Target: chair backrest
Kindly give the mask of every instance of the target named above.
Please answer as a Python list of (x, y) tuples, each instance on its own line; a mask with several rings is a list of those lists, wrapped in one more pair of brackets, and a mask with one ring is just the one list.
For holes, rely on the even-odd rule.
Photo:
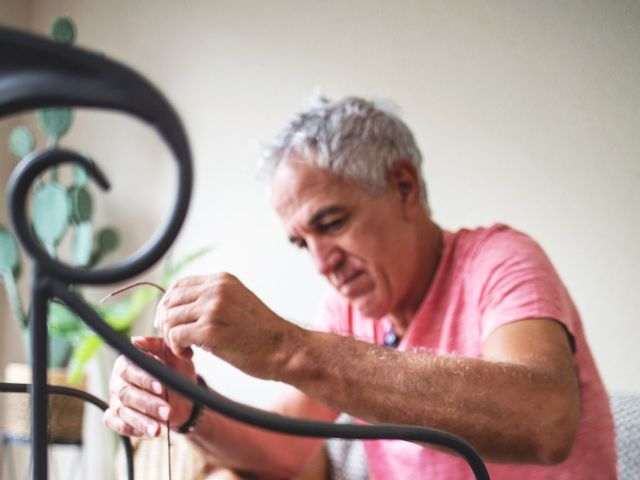
[(616, 429), (616, 440), (618, 459), (619, 480), (635, 480), (640, 479), (640, 393), (615, 393), (610, 396), (611, 405)]
[[(330, 464), (330, 480), (368, 480), (368, 472), (366, 456), (362, 442), (337, 439), (329, 439), (326, 443), (326, 449)], [(340, 423), (353, 423), (353, 418), (343, 413), (337, 420)]]

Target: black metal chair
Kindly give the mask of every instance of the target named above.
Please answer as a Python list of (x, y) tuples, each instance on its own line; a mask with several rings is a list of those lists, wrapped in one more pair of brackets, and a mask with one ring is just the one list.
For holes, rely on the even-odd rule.
[[(47, 384), (48, 393), (76, 398), (91, 404), (104, 411), (108, 408), (108, 404), (102, 400), (82, 390), (66, 387)], [(124, 451), (127, 464), (127, 480), (134, 480), (133, 455), (133, 451), (130, 439), (124, 436), (120, 436)], [(30, 394), (31, 384), (0, 382), (0, 393), (15, 393)], [(0, 473), (2, 473), (1, 464), (0, 465)]]

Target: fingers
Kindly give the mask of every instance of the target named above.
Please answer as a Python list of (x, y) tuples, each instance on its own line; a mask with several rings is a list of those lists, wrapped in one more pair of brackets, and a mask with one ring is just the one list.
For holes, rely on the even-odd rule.
[(179, 305), (166, 307), (164, 303), (159, 306), (154, 321), (154, 326), (164, 332), (168, 329), (175, 325), (192, 322), (197, 320), (203, 310), (207, 306), (207, 302), (200, 299), (200, 301), (196, 301)]
[(199, 303), (190, 303), (192, 304), (181, 305), (167, 309), (166, 308), (162, 324), (162, 328), (165, 333), (176, 325), (186, 324), (196, 322), (200, 317), (203, 310), (206, 306)]
[(115, 403), (106, 410), (103, 416), (103, 423), (109, 428), (124, 436), (136, 436), (138, 437), (147, 436), (156, 437), (160, 432), (161, 428), (160, 423), (136, 411), (125, 406), (118, 402), (113, 402)]
[[(206, 350), (212, 350), (203, 344), (205, 337), (194, 333), (200, 331), (196, 324), (200, 323), (214, 326), (220, 323), (221, 310), (226, 305), (239, 303), (242, 298), (241, 294), (246, 290), (235, 277), (227, 273), (221, 273), (212, 275), (183, 278), (173, 283), (164, 296), (158, 308), (154, 322), (154, 326), (160, 329), (164, 338), (174, 355), (180, 358), (187, 359), (192, 358), (192, 345), (200, 346)], [(183, 327), (188, 325), (195, 327), (187, 334), (173, 332), (179, 327)]]
[(170, 411), (169, 406), (164, 399), (154, 392), (152, 393), (136, 386), (127, 381), (122, 378), (116, 378), (110, 385), (111, 398), (115, 399), (124, 406), (132, 408), (142, 413), (159, 421), (167, 421)]
[(235, 276), (224, 272), (211, 275), (187, 277), (176, 281), (168, 288), (161, 301), (154, 322), (154, 327), (164, 329), (166, 323), (172, 319), (177, 323), (185, 323), (196, 320), (203, 309), (210, 308), (215, 305), (216, 299), (220, 297), (223, 288), (240, 283)]
[(120, 435), (129, 437), (133, 436), (137, 437), (141, 437), (145, 435), (144, 431), (139, 431), (119, 417), (117, 408), (110, 407), (103, 413), (103, 422), (105, 426), (113, 430)]
[(124, 378), (138, 378), (138, 373), (132, 373), (135, 367), (129, 364), (122, 371), (122, 366), (116, 366), (122, 372), (118, 375), (115, 369), (110, 384), (111, 401), (109, 409), (104, 413), (103, 420), (106, 425), (122, 435), (133, 436), (141, 436), (145, 435), (156, 436), (160, 430), (160, 424), (166, 422), (171, 416), (171, 407), (160, 397), (134, 385)]
[(160, 423), (144, 415), (133, 409), (124, 406), (120, 406), (117, 411), (119, 418), (126, 424), (131, 426), (136, 432), (144, 432), (144, 434), (150, 437), (155, 437), (160, 433), (161, 427)]
[(200, 329), (191, 324), (187, 325), (179, 325), (168, 331), (168, 340), (167, 344), (171, 350), (176, 356), (187, 359), (193, 358), (193, 349), (191, 348), (193, 345), (198, 346), (198, 342), (202, 341), (202, 335), (198, 334)]
[(110, 388), (111, 394), (117, 394), (117, 390), (121, 387), (121, 383), (131, 384), (141, 389), (160, 396), (163, 392), (163, 388), (161, 383), (142, 369), (131, 362), (125, 356), (119, 356), (114, 365), (114, 370), (112, 376)]
[(210, 275), (187, 277), (178, 280), (172, 283), (162, 297), (161, 303), (165, 308), (169, 308), (194, 302), (200, 298), (203, 294), (223, 285), (237, 283), (239, 282), (236, 277), (228, 273), (223, 272)]
[[(154, 377), (125, 357), (121, 356), (116, 359), (109, 383), (110, 405), (103, 417), (104, 424), (122, 435), (133, 436), (155, 436), (159, 434), (161, 426), (170, 420), (178, 425), (184, 423), (191, 410), (191, 402), (170, 392)], [(135, 346), (158, 359), (165, 360), (179, 373), (191, 378), (195, 378), (195, 370), (191, 361), (182, 360), (174, 355), (165, 346), (163, 337), (132, 337), (132, 342)]]
[[(159, 361), (163, 362), (169, 367), (181, 374), (195, 379), (195, 371), (193, 363), (191, 360), (193, 356), (193, 352), (190, 348), (186, 348), (177, 357), (167, 345), (166, 349), (163, 337), (132, 337), (132, 343), (145, 351), (154, 355)], [(136, 382), (135, 375), (138, 373), (143, 376), (139, 383), (135, 384), (149, 390), (148, 379), (156, 380), (150, 376), (143, 370), (136, 367), (137, 371), (132, 369), (132, 380)], [(163, 390), (158, 391), (157, 387), (152, 384), (150, 390), (158, 394), (163, 393)]]
[(205, 283), (183, 284), (177, 284), (169, 288), (163, 296), (161, 301), (163, 306), (167, 308), (173, 307), (194, 302), (203, 293), (211, 287), (210, 281)]
[[(171, 392), (165, 397), (167, 390), (152, 377), (122, 356), (117, 359), (111, 376), (109, 388), (110, 392), (110, 406), (103, 417), (105, 425), (122, 435), (133, 436), (156, 436), (160, 430), (160, 426), (170, 421), (177, 426), (184, 423), (190, 414), (192, 406), (191, 401)], [(191, 362), (181, 362), (185, 373), (192, 377), (196, 377)]]
[(164, 341), (161, 336), (131, 336), (131, 342), (138, 348), (148, 353), (158, 357), (162, 357)]
[(141, 350), (142, 350), (153, 355), (157, 355), (162, 352), (162, 346), (164, 342), (162, 337), (155, 336), (151, 336), (141, 337), (136, 336), (131, 338), (131, 343), (132, 343)]

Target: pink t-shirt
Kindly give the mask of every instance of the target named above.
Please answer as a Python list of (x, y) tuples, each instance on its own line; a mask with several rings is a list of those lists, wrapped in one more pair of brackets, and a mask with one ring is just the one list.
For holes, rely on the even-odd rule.
[[(508, 323), (529, 318), (551, 318), (561, 322), (572, 335), (580, 385), (581, 414), (578, 432), (570, 457), (561, 464), (552, 466), (488, 464), (492, 480), (573, 479), (608, 480), (617, 478), (614, 428), (608, 398), (586, 341), (579, 315), (567, 291), (544, 252), (531, 238), (504, 225), (496, 225), (489, 228), (444, 233), (444, 248), (440, 264), (428, 293), (397, 348), (401, 351), (420, 351), (481, 359), (483, 343), (494, 330)], [(464, 460), (403, 441), (367, 441), (365, 445), (370, 475), (373, 480), (410, 479), (461, 479), (474, 478)], [(325, 303), (320, 329), (381, 345), (390, 325), (387, 319), (376, 321), (363, 317), (343, 299), (332, 294)]]

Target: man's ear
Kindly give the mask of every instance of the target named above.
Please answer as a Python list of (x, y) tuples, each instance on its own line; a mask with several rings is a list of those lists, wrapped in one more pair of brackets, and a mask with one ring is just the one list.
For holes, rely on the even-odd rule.
[(422, 206), (422, 199), (420, 189), (420, 181), (416, 168), (410, 161), (404, 160), (399, 160), (394, 163), (388, 175), (388, 180), (391, 188), (398, 196), (407, 211), (413, 211), (418, 206)]

